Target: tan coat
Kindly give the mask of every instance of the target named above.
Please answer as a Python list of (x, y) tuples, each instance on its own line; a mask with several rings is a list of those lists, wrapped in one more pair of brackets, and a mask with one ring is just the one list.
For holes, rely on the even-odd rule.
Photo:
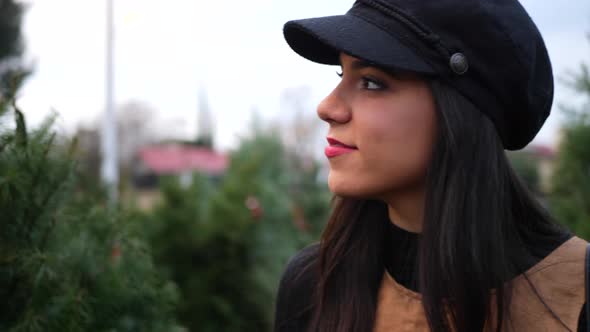
[[(545, 258), (525, 272), (528, 277), (546, 303), (573, 332), (577, 330), (580, 311), (585, 301), (585, 258), (587, 242), (575, 236), (561, 245)], [(377, 313), (374, 332), (414, 332), (429, 331), (427, 322), (421, 302), (421, 295), (406, 288), (396, 282), (389, 274), (385, 272), (379, 293)], [(525, 277), (521, 274), (511, 281), (514, 287), (509, 321), (504, 321), (502, 331), (520, 332), (561, 331), (568, 331), (547, 309), (535, 294)], [(494, 324), (489, 323), (485, 330), (491, 332)]]

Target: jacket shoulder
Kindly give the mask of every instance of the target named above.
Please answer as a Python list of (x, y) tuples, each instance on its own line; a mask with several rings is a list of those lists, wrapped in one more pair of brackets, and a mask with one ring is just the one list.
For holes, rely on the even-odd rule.
[[(562, 330), (564, 325), (574, 332), (579, 324), (580, 315), (585, 301), (585, 262), (586, 250), (588, 243), (574, 235), (529, 270), (515, 278), (513, 283), (512, 312), (514, 326), (523, 326), (517, 331), (532, 330)], [(545, 315), (547, 308), (551, 309), (551, 315)], [(534, 315), (530, 313), (540, 313)], [(555, 320), (555, 316), (560, 318)]]

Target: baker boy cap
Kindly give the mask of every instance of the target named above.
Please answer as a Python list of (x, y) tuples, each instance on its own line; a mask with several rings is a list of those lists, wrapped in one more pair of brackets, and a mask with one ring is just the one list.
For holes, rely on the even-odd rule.
[(454, 88), (469, 100), (492, 120), (506, 149), (515, 150), (523, 148), (535, 137), (550, 113), (554, 91), (552, 67), (542, 36), (526, 11), (517, 0), (358, 0), (345, 15), (330, 16), (290, 21), (284, 25), (284, 36), (291, 48), (300, 55), (312, 61), (324, 64), (338, 65), (340, 52), (360, 58), (384, 69), (415, 72), (427, 76), (435, 76)]

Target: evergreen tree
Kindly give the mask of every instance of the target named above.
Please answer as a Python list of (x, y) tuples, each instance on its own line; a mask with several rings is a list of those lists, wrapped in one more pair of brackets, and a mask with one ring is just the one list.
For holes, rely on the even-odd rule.
[[(175, 285), (162, 278), (153, 265), (141, 226), (134, 222), (135, 217), (111, 213), (103, 206), (76, 189), (75, 164), (72, 159), (73, 145), (63, 146), (56, 145), (56, 133), (52, 131), (52, 119), (47, 120), (41, 128), (28, 132), (23, 114), (11, 103), (0, 114), (0, 217), (0, 315), (0, 331), (174, 331), (179, 329), (172, 314), (177, 298)], [(14, 113), (15, 127), (5, 124), (9, 112)]]
[(573, 76), (570, 85), (574, 90), (586, 97), (584, 105), (580, 109), (564, 108), (568, 118), (562, 130), (562, 135), (556, 168), (552, 179), (554, 191), (551, 198), (552, 209), (559, 220), (567, 225), (578, 235), (590, 240), (590, 71), (587, 64), (582, 64), (580, 73)]
[(23, 66), (21, 57), (23, 49), (21, 34), (21, 27), (23, 12), (24, 9), (22, 4), (14, 0), (5, 0), (0, 2), (0, 109), (5, 107), (8, 100), (12, 99), (12, 94), (16, 93), (22, 82), (23, 77), (28, 74), (28, 70)]
[(256, 123), (251, 129), (253, 136), (243, 138), (238, 149), (231, 154), (229, 168), (219, 184), (199, 175), (190, 188), (183, 189), (175, 179), (169, 179), (163, 187), (163, 202), (155, 210), (149, 225), (155, 225), (152, 240), (157, 263), (166, 269), (173, 280), (178, 284), (182, 298), (178, 318), (193, 331), (261, 331), (270, 330), (272, 319), (274, 297), (280, 275), (288, 259), (299, 249), (317, 239), (321, 225), (327, 217), (329, 197), (326, 187), (317, 181), (318, 166), (313, 162), (305, 163), (290, 154), (281, 143), (277, 133)]

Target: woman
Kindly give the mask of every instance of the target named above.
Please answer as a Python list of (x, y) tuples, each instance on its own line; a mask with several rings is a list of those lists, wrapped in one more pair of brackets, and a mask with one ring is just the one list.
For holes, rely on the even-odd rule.
[(306, 248), (289, 261), (279, 287), (275, 319), (275, 332), (294, 331), (588, 331), (586, 315), (585, 259), (589, 244), (557, 225), (512, 171), (504, 151), (521, 149), (532, 140), (547, 118), (553, 99), (553, 74), (544, 42), (534, 23), (516, 0), (447, 0), (425, 1), (399, 0), (358, 0), (345, 15), (290, 21), (284, 27), (285, 38), (293, 50), (311, 61), (341, 66), (341, 81), (317, 108), (318, 116), (330, 124), (326, 152), (330, 167), (328, 186), (334, 194), (332, 214), (319, 242)]

